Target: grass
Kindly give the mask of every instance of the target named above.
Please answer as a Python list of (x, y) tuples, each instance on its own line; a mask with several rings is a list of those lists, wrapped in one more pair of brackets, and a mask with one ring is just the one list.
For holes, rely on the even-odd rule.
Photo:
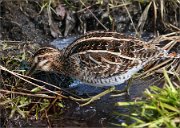
[(144, 92), (145, 98), (144, 100), (133, 102), (120, 102), (116, 103), (116, 106), (126, 106), (131, 105), (133, 110), (130, 115), (125, 115), (118, 113), (120, 112), (115, 112), (116, 115), (121, 116), (125, 116), (130, 118), (135, 122), (129, 125), (124, 123), (122, 124), (114, 124), (120, 126), (124, 126), (132, 128), (137, 127), (137, 128), (150, 127), (156, 128), (163, 127), (171, 128), (180, 127), (180, 100), (180, 77), (178, 76), (177, 75), (177, 80), (176, 84), (175, 81), (171, 81), (171, 80), (168, 75), (166, 70), (164, 70), (164, 74), (165, 82), (164, 87), (162, 88), (156, 86), (152, 86)]

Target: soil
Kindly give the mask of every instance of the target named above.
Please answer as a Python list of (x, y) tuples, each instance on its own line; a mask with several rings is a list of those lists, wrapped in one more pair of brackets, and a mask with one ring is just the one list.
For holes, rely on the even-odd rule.
[[(23, 2), (21, 3), (17, 1), (11, 1), (7, 0), (9, 1), (2, 1), (0, 7), (1, 5), (1, 27), (0, 25), (1, 33), (0, 38), (1, 40), (20, 41), (28, 41), (36, 43), (47, 43), (52, 40), (52, 38), (49, 34), (48, 36), (48, 31), (47, 31), (49, 27), (48, 28), (47, 16), (45, 15), (39, 15), (33, 18), (33, 15), (37, 15), (38, 11), (37, 9), (38, 9), (37, 5), (35, 2), (31, 1), (30, 0), (28, 4), (26, 4)], [(26, 10), (22, 10), (19, 8), (22, 8)], [(21, 7), (21, 6), (25, 6), (26, 7)], [(20, 5), (23, 4), (25, 5)]]
[[(48, 4), (43, 2), (40, 0), (35, 0), (37, 1), (31, 0), (18, 1), (10, 0), (1, 0), (0, 3), (1, 12), (0, 13), (1, 17), (0, 18), (0, 29), (1, 31), (0, 36), (0, 40), (21, 41), (29, 41), (35, 43), (43, 44), (47, 44), (52, 41), (56, 38), (61, 37), (72, 35), (82, 34), (87, 31), (100, 30), (105, 30), (121, 32), (133, 32), (135, 31), (130, 19), (125, 8), (119, 7), (121, 8), (115, 8), (108, 10), (107, 6), (108, 2), (106, 1), (102, 4), (95, 4), (90, 2), (86, 5), (88, 9), (82, 7), (82, 3), (74, 0), (67, 4), (66, 2), (62, 3), (58, 1), (54, 1), (50, 7), (54, 8), (48, 11), (46, 5), (43, 9), (43, 5)], [(152, 32), (156, 31), (151, 28), (155, 28), (161, 33), (173, 31), (172, 29), (168, 29), (162, 22), (157, 22), (156, 27), (152, 19), (153, 11), (150, 11), (149, 16), (146, 23), (143, 31)], [(146, 7), (145, 3), (140, 6), (143, 8), (139, 8), (139, 3), (135, 2), (132, 4), (128, 5), (129, 12), (133, 21), (134, 25), (137, 26), (139, 20), (142, 13), (142, 10)], [(174, 17), (176, 11), (178, 14), (178, 8), (167, 12), (172, 14), (168, 17), (169, 21), (176, 21), (179, 17), (177, 19), (173, 19), (173, 15)], [(171, 24), (176, 26), (180, 26), (178, 22), (171, 22)], [(158, 13), (157, 21), (161, 19)], [(94, 18), (97, 17), (98, 21)]]
[[(37, 1), (30, 0), (26, 1), (2, 0), (0, 6), (1, 10), (1, 14), (0, 23), (1, 21), (0, 29), (1, 31), (0, 36), (0, 40), (21, 41), (29, 41), (35, 43), (45, 44), (51, 42), (53, 39), (74, 34), (81, 34), (86, 31), (99, 30), (105, 30), (94, 18), (88, 10), (80, 10), (75, 13), (67, 7), (60, 7), (64, 9), (66, 17), (62, 18), (62, 16), (54, 16), (53, 13), (50, 17), (46, 8), (41, 11), (41, 7), (42, 3), (41, 0)], [(98, 8), (98, 5), (93, 5), (90, 9), (94, 15), (101, 20), (102, 24), (106, 26), (107, 30), (115, 30), (119, 32), (129, 31), (133, 31), (133, 28), (126, 12), (125, 9), (116, 9), (111, 12), (114, 17), (113, 22), (110, 21), (106, 13), (107, 10), (103, 8)], [(133, 4), (130, 11), (134, 11), (133, 17), (134, 23), (137, 23), (137, 20), (140, 15), (139, 11)], [(63, 4), (59, 4), (56, 6), (60, 6)], [(69, 20), (73, 23), (69, 23), (68, 21)], [(50, 25), (50, 18), (52, 23)], [(119, 18), (119, 12), (121, 15)]]

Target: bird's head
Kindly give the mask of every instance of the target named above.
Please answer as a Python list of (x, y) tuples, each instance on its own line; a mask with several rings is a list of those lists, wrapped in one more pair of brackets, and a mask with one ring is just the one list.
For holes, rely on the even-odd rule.
[(61, 58), (62, 60), (62, 52), (54, 48), (49, 47), (45, 47), (40, 49), (34, 54), (34, 56), (32, 58), (32, 66), (28, 74), (32, 74), (32, 72), (36, 69), (38, 69), (44, 71), (56, 71), (61, 69), (58, 69), (62, 67)]

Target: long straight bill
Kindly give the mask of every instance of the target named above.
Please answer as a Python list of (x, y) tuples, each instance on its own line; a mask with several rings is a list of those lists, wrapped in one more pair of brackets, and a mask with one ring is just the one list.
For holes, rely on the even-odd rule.
[(37, 64), (33, 64), (30, 69), (27, 73), (27, 74), (25, 75), (30, 76), (33, 74), (37, 67)]

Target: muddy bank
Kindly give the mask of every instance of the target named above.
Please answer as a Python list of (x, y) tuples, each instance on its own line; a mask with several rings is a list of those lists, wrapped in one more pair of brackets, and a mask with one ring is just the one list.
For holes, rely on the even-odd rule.
[[(42, 44), (51, 42), (53, 39), (74, 34), (77, 35), (85, 33), (87, 31), (97, 30), (101, 30), (123, 32), (143, 32), (143, 31), (156, 33), (157, 31), (161, 33), (175, 31), (179, 30), (180, 24), (179, 12), (178, 3), (164, 2), (164, 8), (168, 10), (162, 14), (159, 7), (157, 11), (157, 15), (154, 11), (154, 6), (148, 2), (140, 3), (138, 1), (131, 3), (126, 2), (127, 9), (123, 6), (121, 2), (113, 3), (112, 1), (109, 3), (106, 1), (99, 3), (96, 1), (92, 1), (88, 3), (82, 3), (78, 1), (71, 1), (67, 2), (53, 1), (49, 3), (51, 1), (45, 1), (37, 0), (39, 1), (28, 0), (26, 1), (2, 0), (0, 4), (1, 11), (0, 26), (1, 31), (0, 38), (1, 40), (5, 40), (28, 41)], [(157, 2), (157, 6), (158, 8), (161, 4)], [(162, 15), (165, 17), (162, 19)], [(146, 6), (149, 5), (149, 8)], [(141, 20), (144, 19), (144, 21)]]

